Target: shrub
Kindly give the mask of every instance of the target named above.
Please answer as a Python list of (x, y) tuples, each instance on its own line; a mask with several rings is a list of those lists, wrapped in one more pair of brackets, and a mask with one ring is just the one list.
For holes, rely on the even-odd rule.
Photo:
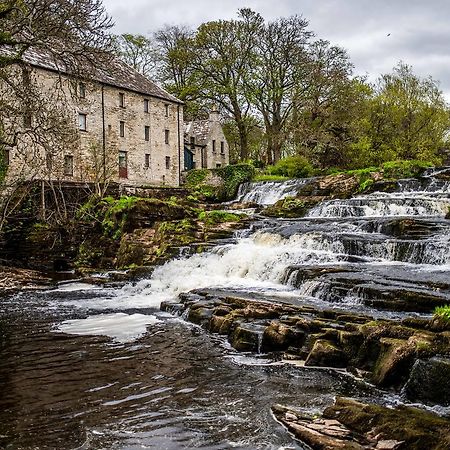
[(274, 166), (268, 167), (269, 174), (282, 176), (292, 178), (303, 178), (308, 177), (313, 175), (314, 170), (311, 164), (308, 159), (299, 155), (288, 157), (277, 162)]
[(414, 160), (399, 160), (395, 161), (391, 161), (384, 163), (381, 167), (385, 178), (410, 178), (420, 176), (428, 168), (434, 165), (430, 162), (426, 161)]

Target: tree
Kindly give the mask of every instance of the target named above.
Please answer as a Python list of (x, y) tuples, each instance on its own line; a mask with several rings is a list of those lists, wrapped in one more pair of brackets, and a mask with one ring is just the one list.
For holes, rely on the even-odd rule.
[(195, 40), (195, 50), (192, 61), (192, 66), (194, 70), (195, 82), (199, 88), (201, 97), (219, 105), (235, 122), (239, 136), (241, 161), (248, 158), (248, 137), (251, 112), (251, 104), (245, 93), (245, 85), (254, 61), (254, 49), (260, 36), (263, 20), (260, 15), (248, 9), (240, 9), (239, 14), (239, 20), (218, 21), (205, 23), (199, 27)]
[(294, 103), (291, 126), (295, 144), (311, 161), (320, 166), (345, 166), (345, 149), (353, 139), (354, 131), (353, 122), (364, 98), (364, 92), (361, 88), (361, 81), (351, 78), (353, 67), (345, 50), (335, 46), (331, 46), (329, 42), (324, 40), (318, 40), (308, 45), (308, 59), (305, 65), (307, 69), (301, 80), (298, 91), (294, 95)]
[(53, 183), (61, 169), (61, 153), (75, 142), (77, 137), (72, 116), (66, 107), (69, 91), (64, 88), (63, 76), (58, 77), (52, 85), (43, 90), (33, 75), (29, 62), (44, 54), (54, 69), (73, 78), (81, 77), (88, 79), (95, 76), (98, 71), (107, 70), (110, 59), (111, 37), (108, 31), (112, 24), (100, 0), (8, 0), (0, 4), (0, 144), (5, 155), (14, 148), (14, 167), (13, 174), (4, 178), (1, 195), (0, 230), (5, 218), (19, 202), (18, 191), (24, 192), (23, 181), (31, 181), (37, 177), (47, 181), (54, 188)]
[(151, 78), (155, 78), (157, 72), (156, 69), (158, 65), (158, 54), (153, 41), (145, 36), (137, 34), (137, 35), (126, 33), (115, 37), (116, 52), (123, 61), (145, 76)]
[(370, 120), (367, 132), (371, 142), (373, 153), (380, 155), (387, 154), (390, 159), (396, 158), (409, 159), (424, 159), (435, 160), (439, 151), (445, 144), (450, 125), (449, 110), (442, 93), (437, 82), (430, 77), (423, 79), (414, 74), (411, 67), (401, 62), (388, 74), (382, 75), (374, 86), (374, 96), (370, 106)]
[(294, 16), (287, 18), (281, 18), (259, 27), (255, 46), (256, 54), (250, 76), (246, 78), (246, 95), (249, 100), (256, 108), (261, 115), (265, 126), (267, 143), (266, 162), (270, 164), (277, 161), (281, 158), (283, 145), (286, 139), (285, 128), (295, 105), (303, 95), (303, 91), (307, 89), (308, 60), (307, 45), (312, 33), (307, 30), (308, 22), (300, 16)]

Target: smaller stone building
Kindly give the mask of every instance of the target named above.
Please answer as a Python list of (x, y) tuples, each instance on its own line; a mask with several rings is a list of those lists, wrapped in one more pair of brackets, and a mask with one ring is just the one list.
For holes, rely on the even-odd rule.
[(220, 122), (220, 116), (218, 110), (214, 110), (209, 114), (209, 118), (205, 120), (198, 120), (184, 123), (184, 141), (185, 147), (184, 166), (185, 170), (204, 168), (208, 169), (222, 167), (229, 164), (229, 147)]

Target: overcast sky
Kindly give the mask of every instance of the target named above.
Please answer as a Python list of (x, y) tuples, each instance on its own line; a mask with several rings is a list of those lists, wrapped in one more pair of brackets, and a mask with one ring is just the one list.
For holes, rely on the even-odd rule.
[(413, 66), (415, 72), (423, 76), (430, 75), (441, 82), (441, 87), (450, 101), (450, 0), (243, 0), (214, 1), (208, 0), (103, 0), (108, 12), (116, 23), (115, 33), (129, 32), (147, 35), (166, 24), (186, 24), (195, 27), (206, 21), (236, 17), (236, 11), (242, 7), (249, 7), (258, 12), (266, 19), (297, 14), (302, 15), (309, 21), (311, 30), (319, 37), (346, 48), (349, 53), (357, 74), (368, 74), (371, 79), (375, 79), (379, 74), (388, 72), (401, 60)]

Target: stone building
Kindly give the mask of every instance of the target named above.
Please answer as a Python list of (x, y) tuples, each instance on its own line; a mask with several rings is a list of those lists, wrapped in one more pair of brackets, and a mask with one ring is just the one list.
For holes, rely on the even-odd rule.
[(25, 66), (15, 68), (16, 74), (31, 85), (48, 104), (47, 117), (52, 111), (60, 111), (59, 115), (67, 117), (67, 133), (61, 134), (61, 142), (45, 143), (45, 139), (33, 139), (32, 127), (39, 128), (37, 121), (43, 118), (31, 107), (25, 111), (22, 121), (6, 126), (6, 133), (15, 132), (19, 137), (17, 143), (6, 150), (6, 160), (9, 165), (8, 178), (59, 180), (66, 182), (88, 183), (117, 182), (130, 186), (161, 185), (179, 186), (180, 182), (180, 173), (184, 165), (183, 142), (183, 103), (121, 61), (114, 61), (107, 70), (98, 70), (87, 79), (63, 71), (52, 58), (36, 51), (28, 50), (24, 56)]
[(225, 166), (229, 164), (229, 147), (220, 122), (220, 116), (218, 111), (214, 110), (209, 114), (209, 119), (185, 122), (184, 127), (185, 161), (185, 169), (188, 170), (194, 168), (216, 168)]

